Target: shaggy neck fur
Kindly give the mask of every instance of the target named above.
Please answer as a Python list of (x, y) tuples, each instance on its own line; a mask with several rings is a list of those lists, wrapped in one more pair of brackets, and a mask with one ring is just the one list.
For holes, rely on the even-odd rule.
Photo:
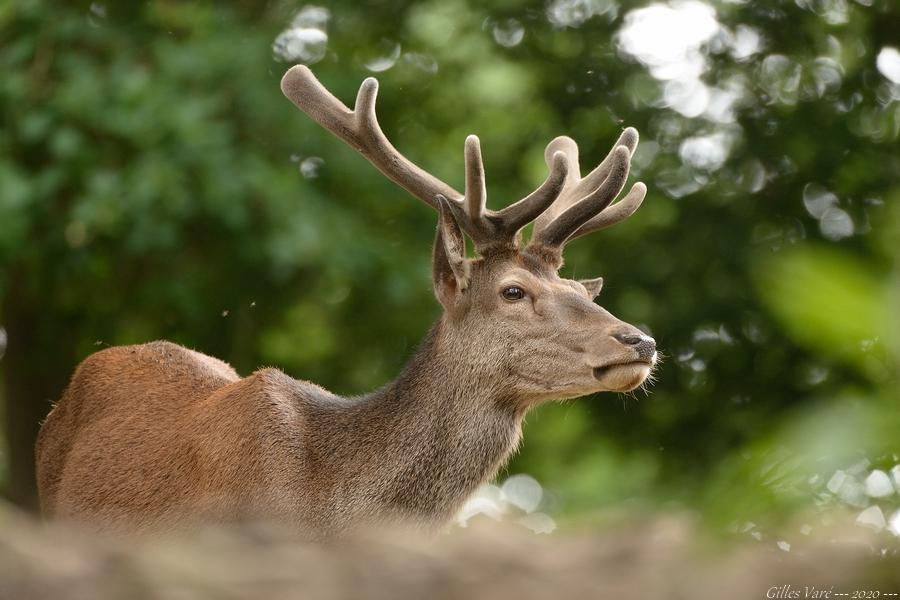
[[(520, 437), (523, 412), (517, 409), (516, 399), (504, 394), (487, 368), (465, 361), (471, 354), (456, 348), (440, 330), (447, 325), (442, 320), (431, 330), (418, 351), (397, 379), (380, 390), (342, 405), (337, 414), (323, 415), (328, 422), (307, 431), (321, 431), (331, 439), (320, 439), (327, 452), (335, 484), (329, 499), (339, 509), (337, 527), (352, 526), (364, 518), (370, 520), (374, 513), (380, 521), (401, 520), (430, 529), (449, 520), (477, 487), (494, 476), (517, 447)], [(337, 426), (343, 430), (337, 435), (328, 434)], [(328, 448), (332, 443), (343, 443), (340, 448)]]

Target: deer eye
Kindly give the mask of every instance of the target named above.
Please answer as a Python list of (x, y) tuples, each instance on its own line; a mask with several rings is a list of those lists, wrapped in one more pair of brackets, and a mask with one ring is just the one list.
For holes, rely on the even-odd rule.
[(504, 299), (510, 301), (517, 301), (523, 299), (526, 295), (524, 290), (522, 288), (515, 286), (508, 286), (502, 290), (501, 294)]

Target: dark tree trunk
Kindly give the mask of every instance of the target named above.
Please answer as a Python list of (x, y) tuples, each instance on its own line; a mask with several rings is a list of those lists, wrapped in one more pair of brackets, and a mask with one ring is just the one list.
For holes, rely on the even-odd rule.
[(5, 494), (15, 503), (30, 509), (36, 508), (34, 445), (40, 423), (61, 394), (74, 361), (71, 348), (66, 348), (67, 329), (64, 324), (51, 321), (40, 314), (40, 299), (32, 298), (22, 278), (13, 275), (7, 279), (7, 294), (3, 301), (2, 322), (8, 333), (6, 353), (0, 363), (2, 370), (4, 408), (3, 421), (10, 475)]

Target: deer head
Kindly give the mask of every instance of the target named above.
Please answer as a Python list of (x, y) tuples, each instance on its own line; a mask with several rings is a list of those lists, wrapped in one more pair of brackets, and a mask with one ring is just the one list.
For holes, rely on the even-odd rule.
[[(620, 320), (594, 302), (602, 287), (602, 278), (577, 281), (559, 277), (566, 242), (613, 225), (631, 216), (642, 203), (647, 187), (637, 182), (621, 200), (615, 202), (625, 184), (639, 136), (634, 128), (625, 129), (606, 158), (585, 176), (580, 175), (577, 144), (565, 135), (550, 142), (544, 152), (550, 175), (532, 194), (501, 210), (489, 210), (479, 139), (473, 135), (465, 140), (465, 193), (461, 193), (409, 161), (393, 147), (380, 128), (374, 111), (378, 82), (370, 77), (361, 84), (353, 111), (327, 91), (306, 66), (294, 66), (281, 81), (282, 92), (307, 115), (362, 154), (386, 176), (440, 213), (433, 253), (433, 282), (435, 294), (445, 311), (439, 326), (440, 345), (476, 385), (502, 385), (525, 407), (544, 400), (571, 398), (599, 391), (629, 391), (646, 381), (657, 361), (655, 341), (635, 327)], [(532, 239), (523, 244), (521, 230), (534, 221)], [(464, 235), (472, 240), (478, 257), (467, 257)]]

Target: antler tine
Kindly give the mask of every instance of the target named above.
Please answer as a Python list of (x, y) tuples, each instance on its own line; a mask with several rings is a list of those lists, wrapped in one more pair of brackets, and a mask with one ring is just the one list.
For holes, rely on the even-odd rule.
[(482, 218), (486, 207), (486, 184), (479, 138), (475, 135), (469, 135), (465, 141), (465, 169), (466, 173), (465, 184), (465, 210), (470, 220), (476, 221)]
[(570, 170), (570, 166), (565, 153), (559, 151), (554, 153), (550, 162), (550, 172), (546, 180), (533, 192), (524, 198), (500, 211), (498, 215), (504, 223), (506, 228), (516, 232), (545, 212), (557, 198), (565, 185)]
[(636, 129), (632, 127), (628, 127), (622, 132), (610, 151), (601, 163), (592, 171), (583, 178), (573, 187), (572, 194), (575, 197), (582, 197), (599, 186), (609, 173), (613, 159), (613, 154), (618, 147), (625, 146), (629, 152), (629, 159), (636, 149), (639, 139), (639, 135)]
[(535, 242), (554, 247), (562, 246), (575, 231), (586, 222), (609, 206), (622, 189), (628, 176), (630, 152), (626, 146), (619, 146), (613, 150), (612, 159), (609, 164), (609, 173), (598, 188), (565, 210), (533, 238)]
[(451, 205), (463, 197), (458, 191), (411, 162), (393, 147), (379, 126), (375, 110), (378, 82), (373, 78), (367, 78), (361, 85), (352, 111), (324, 87), (305, 65), (296, 65), (287, 71), (281, 82), (281, 88), (286, 97), (311, 118), (358, 151), (372, 164), (390, 179), (433, 208), (438, 209), (437, 195), (441, 194), (451, 200)]
[(567, 174), (563, 188), (549, 208), (537, 217), (534, 224), (533, 237), (541, 231), (574, 201), (566, 201), (566, 196), (571, 194), (572, 186), (581, 179), (580, 172), (578, 147), (574, 140), (567, 136), (559, 136), (551, 141), (545, 148), (545, 161), (549, 167), (557, 153), (562, 153), (567, 166)]
[(572, 240), (592, 232), (608, 228), (628, 218), (636, 212), (644, 200), (647, 190), (646, 184), (637, 181), (623, 199), (608, 207), (577, 229), (568, 239)]
[[(486, 198), (483, 169), (479, 144), (477, 136), (469, 136), (466, 141), (466, 171), (467, 175), (466, 194), (464, 201), (447, 200), (446, 204), (462, 229), (473, 241), (477, 250), (482, 253), (489, 248), (506, 247), (515, 247), (517, 234), (522, 228), (547, 209), (556, 199), (565, 184), (569, 166), (564, 154), (560, 152), (555, 155), (550, 164), (550, 173), (545, 181), (532, 193), (515, 203), (499, 211), (486, 210), (485, 204)], [(446, 200), (442, 195), (440, 201)]]
[(359, 88), (352, 113), (354, 117), (356, 125), (361, 131), (365, 131), (372, 135), (376, 131), (380, 133), (380, 128), (377, 122), (377, 116), (375, 110), (378, 88), (378, 81), (372, 77), (368, 77), (361, 84)]
[(614, 150), (620, 146), (626, 146), (632, 154), (638, 143), (638, 133), (636, 129), (629, 127), (622, 132), (608, 154), (595, 169), (582, 179), (580, 173), (578, 144), (569, 136), (560, 136), (552, 140), (547, 146), (545, 152), (545, 160), (549, 166), (552, 156), (557, 152), (563, 152), (569, 164), (569, 176), (565, 188), (555, 203), (536, 220), (534, 231), (535, 236), (566, 209), (580, 200), (589, 193), (596, 190), (609, 173), (609, 168)]
[(558, 152), (564, 153), (569, 166), (569, 173), (564, 188), (557, 199), (535, 222), (533, 243), (554, 247), (562, 246), (570, 239), (608, 227), (630, 216), (640, 205), (646, 192), (646, 185), (639, 183), (619, 202), (610, 206), (623, 187), (628, 175), (630, 160), (639, 140), (638, 132), (630, 127), (624, 130), (610, 152), (599, 165), (584, 177), (580, 176), (577, 145), (570, 137), (560, 136), (548, 144), (545, 154), (547, 162)]

